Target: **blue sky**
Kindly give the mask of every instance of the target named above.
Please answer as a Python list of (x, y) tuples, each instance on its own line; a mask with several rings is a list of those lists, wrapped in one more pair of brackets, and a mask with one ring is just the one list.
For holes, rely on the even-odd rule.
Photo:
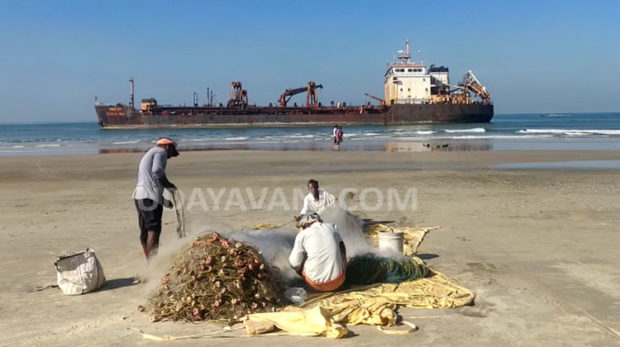
[[(155, 97), (162, 104), (191, 104), (194, 91), (198, 92), (200, 104), (205, 103), (207, 86), (215, 90), (217, 102), (227, 102), (230, 81), (241, 80), (251, 102), (262, 106), (275, 101), (284, 89), (304, 86), (310, 79), (324, 85), (318, 100), (328, 104), (331, 100), (357, 104), (368, 102), (364, 92), (382, 96), (384, 70), (396, 51), (403, 48), (406, 37), (412, 41), (415, 60), (449, 66), (453, 83), (470, 68), (490, 91), (498, 113), (593, 112), (620, 111), (618, 82), (620, 75), (620, 2), (613, 1), (363, 1), (63, 1), (0, 1), (0, 122), (63, 121), (95, 121), (94, 96), (104, 103), (129, 102), (128, 79), (133, 76), (136, 82), (136, 99)], [(291, 101), (304, 102), (304, 95), (299, 95)]]

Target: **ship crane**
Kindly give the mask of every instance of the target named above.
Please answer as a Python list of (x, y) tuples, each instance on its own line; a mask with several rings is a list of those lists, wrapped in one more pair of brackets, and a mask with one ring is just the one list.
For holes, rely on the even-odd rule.
[(486, 88), (486, 87), (481, 84), (470, 69), (463, 77), (463, 86), (486, 102), (490, 97), (490, 92)]
[(307, 93), (306, 98), (306, 107), (318, 107), (318, 102), (316, 89), (324, 87), (321, 84), (317, 85), (314, 81), (308, 82), (306, 87), (302, 87), (293, 89), (287, 89), (280, 95), (279, 100), (279, 107), (286, 107), (288, 102), (292, 96), (305, 92)]
[(247, 91), (242, 89), (242, 85), (240, 81), (235, 81), (231, 83), (230, 98), (228, 102), (227, 107), (232, 108), (238, 108), (245, 109), (248, 105), (248, 100)]
[(455, 89), (450, 90), (451, 95), (454, 91), (460, 90), (462, 94), (454, 94), (458, 102), (471, 103), (469, 91), (473, 93), (481, 99), (486, 104), (491, 104), (490, 96), (490, 92), (480, 83), (471, 70), (463, 76), (463, 81), (458, 86), (450, 85), (450, 87)]
[(279, 99), (279, 103), (280, 107), (286, 107), (288, 102), (292, 96), (307, 91), (307, 87), (303, 87), (301, 88), (291, 89), (287, 89), (280, 95)]
[(385, 105), (385, 100), (373, 95), (369, 94), (370, 93), (365, 93), (366, 96), (377, 101), (382, 105)]

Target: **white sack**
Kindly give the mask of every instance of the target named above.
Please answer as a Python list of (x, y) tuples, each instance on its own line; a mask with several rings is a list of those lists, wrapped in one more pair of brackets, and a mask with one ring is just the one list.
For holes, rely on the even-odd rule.
[(101, 287), (105, 282), (105, 276), (101, 265), (92, 249), (88, 248), (86, 251), (59, 257), (55, 263), (57, 271), (57, 284), (64, 294), (69, 295), (79, 295), (93, 291)]

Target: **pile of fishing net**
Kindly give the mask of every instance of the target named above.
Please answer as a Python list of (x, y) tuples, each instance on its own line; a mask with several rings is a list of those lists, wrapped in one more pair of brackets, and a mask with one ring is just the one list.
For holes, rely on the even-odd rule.
[(150, 311), (151, 321), (170, 320), (185, 320), (189, 321), (212, 320), (219, 320), (230, 324), (251, 313), (273, 311), (282, 304), (278, 293), (282, 292), (280, 286), (263, 260), (259, 252), (247, 244), (224, 238), (216, 233), (211, 233), (194, 240), (188, 249), (183, 250), (161, 282), (161, 286), (150, 296), (147, 306)]
[(382, 257), (371, 254), (356, 256), (349, 260), (347, 264), (345, 285), (365, 285), (377, 283), (398, 283), (415, 280), (421, 278), (427, 277), (431, 272), (424, 262), (418, 257), (397, 259)]

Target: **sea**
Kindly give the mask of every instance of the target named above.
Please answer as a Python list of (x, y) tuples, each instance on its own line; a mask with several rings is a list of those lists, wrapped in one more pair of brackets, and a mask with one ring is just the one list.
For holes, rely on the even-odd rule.
[(342, 125), (344, 132), (344, 142), (336, 147), (331, 139), (333, 126), (280, 127), (168, 129), (141, 129), (121, 130), (101, 129), (95, 121), (77, 123), (0, 124), (0, 156), (38, 156), (99, 154), (125, 152), (141, 152), (151, 147), (159, 137), (167, 136), (177, 141), (179, 151), (212, 150), (337, 151), (374, 151), (397, 152), (450, 151), (570, 150), (620, 151), (620, 113), (552, 113), (548, 114), (497, 114), (490, 123), (397, 125), (393, 126), (371, 125)]

